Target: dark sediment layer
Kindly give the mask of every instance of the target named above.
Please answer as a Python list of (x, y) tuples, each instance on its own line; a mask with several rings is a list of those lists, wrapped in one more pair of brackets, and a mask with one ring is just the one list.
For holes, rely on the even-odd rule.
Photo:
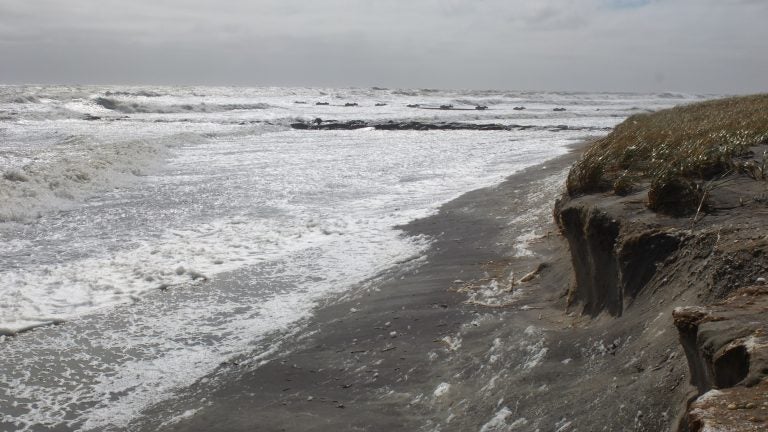
[(548, 126), (488, 123), (442, 122), (405, 121), (393, 121), (373, 122), (360, 120), (342, 121), (317, 119), (313, 121), (292, 122), (291, 127), (295, 129), (308, 130), (351, 130), (367, 128), (373, 128), (377, 130), (417, 130), (421, 131), (438, 130), (475, 130), (498, 131), (527, 130), (568, 131), (607, 131), (611, 128), (603, 128), (579, 126), (557, 125), (549, 125)]

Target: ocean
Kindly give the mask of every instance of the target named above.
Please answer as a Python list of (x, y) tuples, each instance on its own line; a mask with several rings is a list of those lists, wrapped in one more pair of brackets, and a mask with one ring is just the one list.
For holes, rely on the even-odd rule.
[[(255, 364), (279, 348), (264, 342), (277, 332), (299, 335), (307, 331), (313, 309), (362, 285), (371, 288), (394, 267), (418, 266), (432, 239), (405, 236), (396, 226), (434, 213), (444, 203), (468, 191), (497, 184), (511, 174), (566, 153), (573, 143), (605, 134), (630, 115), (703, 99), (707, 95), (421, 90), (380, 89), (76, 86), (0, 86), (0, 313), (0, 430), (121, 430), (153, 404), (161, 403), (230, 359), (246, 354)], [(492, 124), (510, 126), (505, 130), (381, 130), (370, 126), (351, 130), (303, 130), (291, 126), (319, 119), (383, 124), (389, 122)], [(520, 232), (519, 244), (509, 244), (511, 253), (523, 253), (532, 233)], [(445, 105), (466, 109), (428, 109)]]

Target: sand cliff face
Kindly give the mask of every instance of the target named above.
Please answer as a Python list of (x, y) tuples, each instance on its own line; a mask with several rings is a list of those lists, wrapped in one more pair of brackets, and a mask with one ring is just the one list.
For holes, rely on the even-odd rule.
[[(573, 277), (568, 292), (569, 309), (597, 319), (593, 325), (624, 327), (633, 336), (629, 344), (648, 360), (657, 361), (653, 348), (675, 342), (679, 355), (677, 366), (684, 366), (686, 385), (677, 386), (655, 397), (659, 402), (671, 404), (679, 420), (670, 423), (674, 431), (750, 431), (768, 429), (768, 391), (765, 378), (768, 373), (768, 286), (764, 285), (768, 272), (768, 230), (764, 221), (768, 206), (757, 198), (765, 189), (765, 184), (735, 177), (730, 185), (711, 192), (709, 212), (694, 223), (691, 217), (677, 218), (660, 215), (647, 209), (643, 191), (623, 198), (609, 193), (561, 198), (554, 207), (555, 220), (569, 246), (573, 267)], [(649, 335), (648, 318), (654, 317), (670, 330)]]
[(619, 317), (642, 289), (654, 276), (659, 265), (679, 248), (686, 235), (678, 231), (632, 223), (593, 205), (564, 205), (559, 211), (558, 223), (569, 244), (572, 256), (575, 280), (569, 295), (571, 301), (576, 300), (582, 304), (584, 313), (594, 316), (602, 312)]

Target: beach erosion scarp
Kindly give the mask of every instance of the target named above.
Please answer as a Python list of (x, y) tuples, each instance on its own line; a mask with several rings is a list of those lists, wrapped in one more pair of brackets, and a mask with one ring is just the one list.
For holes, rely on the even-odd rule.
[[(677, 421), (670, 424), (670, 429), (682, 431), (756, 431), (768, 428), (768, 395), (766, 388), (768, 349), (768, 245), (766, 161), (768, 146), (768, 96), (762, 95), (710, 101), (631, 118), (588, 150), (570, 172), (567, 191), (555, 206), (555, 218), (571, 252), (574, 276), (567, 295), (567, 305), (595, 322), (608, 318), (613, 331), (632, 336), (626, 348), (632, 350), (639, 381), (664, 383), (662, 374), (685, 374), (685, 381), (668, 389), (660, 385), (655, 391), (668, 392), (677, 403)], [(665, 355), (659, 348), (679, 340), (680, 346)], [(684, 352), (686, 369), (680, 370), (682, 359), (674, 357)], [(663, 412), (648, 412), (651, 417)]]

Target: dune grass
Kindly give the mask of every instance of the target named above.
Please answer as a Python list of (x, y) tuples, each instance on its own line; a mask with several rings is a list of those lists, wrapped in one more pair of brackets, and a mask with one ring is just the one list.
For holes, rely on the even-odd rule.
[(768, 144), (768, 94), (714, 100), (687, 105), (651, 113), (632, 116), (619, 125), (607, 136), (596, 141), (570, 171), (567, 181), (567, 190), (570, 196), (611, 190), (618, 195), (628, 194), (640, 186), (649, 186), (649, 207), (661, 210), (669, 204), (683, 211), (698, 199), (702, 182), (739, 169), (733, 159), (742, 156), (755, 144)]

